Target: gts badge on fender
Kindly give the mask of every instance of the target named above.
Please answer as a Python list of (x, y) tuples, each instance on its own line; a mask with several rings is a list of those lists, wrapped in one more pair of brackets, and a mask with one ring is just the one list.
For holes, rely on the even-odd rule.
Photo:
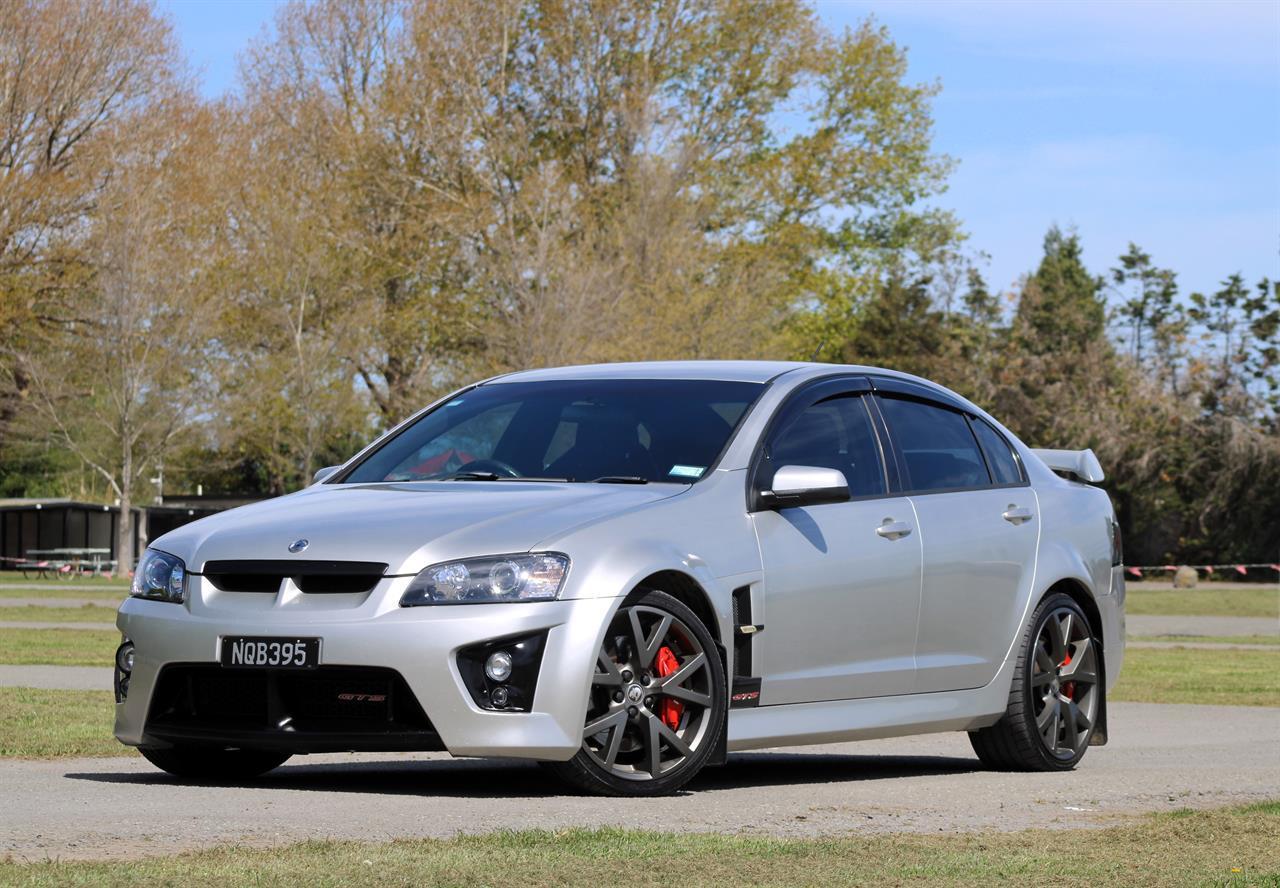
[(368, 694), (344, 692), (337, 695), (337, 699), (342, 702), (359, 702), (380, 703), (386, 701), (388, 695), (382, 694)]
[(730, 708), (752, 708), (759, 705), (761, 678), (745, 677), (738, 676), (733, 679), (730, 700)]

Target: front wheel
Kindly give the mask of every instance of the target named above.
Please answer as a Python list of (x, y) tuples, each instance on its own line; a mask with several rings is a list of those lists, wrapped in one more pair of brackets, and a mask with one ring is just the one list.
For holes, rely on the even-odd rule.
[(1071, 597), (1060, 593), (1047, 597), (1037, 609), (1023, 638), (1005, 715), (993, 726), (969, 733), (972, 746), (985, 766), (1003, 770), (1050, 771), (1073, 769), (1086, 752), (1096, 725), (1104, 690), (1100, 682), (1100, 651), (1087, 617)]
[(181, 778), (209, 782), (232, 782), (255, 778), (281, 765), (290, 757), (290, 753), (280, 753), (263, 750), (221, 749), (214, 747), (175, 746), (167, 748), (140, 748), (139, 752), (155, 766), (168, 773)]
[(598, 654), (590, 694), (581, 750), (570, 761), (545, 763), (560, 778), (588, 792), (619, 796), (652, 796), (672, 793), (689, 781), (705, 765), (724, 727), (727, 708), (723, 666), (712, 635), (691, 610), (675, 598), (660, 591), (646, 591), (628, 599), (613, 617)]

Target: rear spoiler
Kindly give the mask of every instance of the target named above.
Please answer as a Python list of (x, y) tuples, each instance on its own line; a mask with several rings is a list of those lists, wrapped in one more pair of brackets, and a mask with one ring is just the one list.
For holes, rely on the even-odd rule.
[(1105, 476), (1097, 457), (1091, 449), (1079, 450), (1067, 450), (1033, 449), (1032, 452), (1044, 462), (1053, 471), (1066, 474), (1085, 482), (1095, 483), (1103, 481)]

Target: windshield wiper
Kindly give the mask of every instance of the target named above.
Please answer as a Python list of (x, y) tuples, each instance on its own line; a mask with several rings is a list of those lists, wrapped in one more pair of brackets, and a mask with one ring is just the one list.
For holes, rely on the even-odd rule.
[(529, 482), (567, 482), (571, 479), (559, 477), (513, 476), (483, 471), (460, 471), (435, 480), (448, 481), (458, 480), (469, 481)]
[(650, 483), (648, 479), (641, 476), (629, 476), (617, 475), (611, 476), (607, 475), (593, 479), (591, 483), (633, 484), (645, 484)]

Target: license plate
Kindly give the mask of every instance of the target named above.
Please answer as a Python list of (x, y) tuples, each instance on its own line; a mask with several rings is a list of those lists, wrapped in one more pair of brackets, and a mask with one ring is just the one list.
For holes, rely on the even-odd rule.
[(265, 637), (223, 637), (220, 660), (223, 666), (232, 668), (265, 667), (298, 669), (313, 668), (319, 665), (320, 638)]

